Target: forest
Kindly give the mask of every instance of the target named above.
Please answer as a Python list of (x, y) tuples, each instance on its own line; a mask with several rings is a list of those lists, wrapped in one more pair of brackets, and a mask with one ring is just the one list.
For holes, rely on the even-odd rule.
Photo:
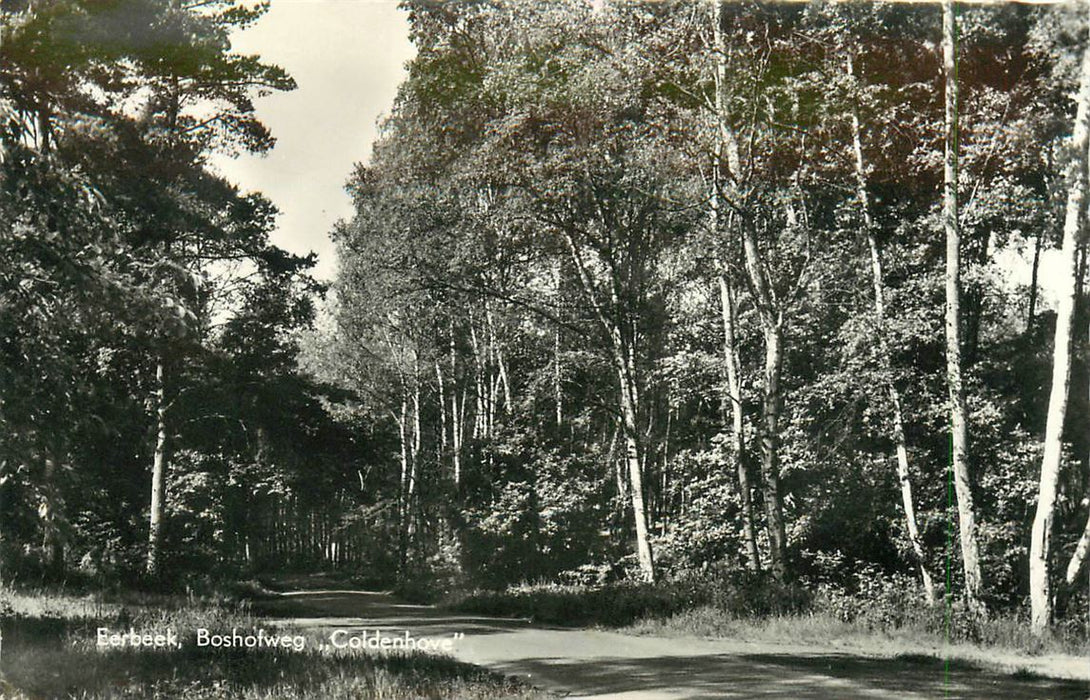
[(334, 227), (338, 273), (327, 283), (312, 276), (314, 261), (272, 245), (276, 206), (217, 175), (212, 157), (275, 147), (254, 100), (295, 87), (287, 70), (231, 50), (230, 33), (259, 20), (266, 7), (227, 0), (2, 0), (0, 19), (0, 574), (5, 585), (204, 587), (265, 572), (338, 570), (421, 599), (528, 584), (661, 587), (684, 581), (743, 581), (751, 588), (844, 601), (896, 600), (968, 622), (1009, 615), (1035, 634), (1086, 633), (1090, 520), (1090, 290), (1087, 286), (1086, 194), (1090, 137), (1090, 10), (1084, 1), (1058, 4), (647, 2), (403, 1), (416, 51), (371, 154), (346, 180), (355, 215)]

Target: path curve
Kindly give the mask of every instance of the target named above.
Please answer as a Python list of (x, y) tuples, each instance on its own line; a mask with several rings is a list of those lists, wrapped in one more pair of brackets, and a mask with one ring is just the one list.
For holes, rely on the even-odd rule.
[(286, 591), (270, 604), (269, 611), (281, 616), (274, 623), (330, 636), (335, 630), (346, 630), (339, 638), (382, 632), (386, 636), (453, 640), (453, 657), (522, 679), (539, 687), (573, 698), (612, 698), (637, 700), (717, 698), (864, 699), (917, 700), (944, 698), (1023, 700), (1088, 700), (1090, 685), (1087, 681), (1040, 679), (996, 674), (956, 665), (947, 672), (941, 661), (895, 659), (826, 652), (810, 647), (682, 638), (640, 637), (598, 630), (549, 628), (523, 621), (457, 613), (406, 603), (385, 592), (328, 589)]

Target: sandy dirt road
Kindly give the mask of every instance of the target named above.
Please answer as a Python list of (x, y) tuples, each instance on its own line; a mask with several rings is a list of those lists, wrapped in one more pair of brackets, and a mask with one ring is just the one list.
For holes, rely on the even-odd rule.
[(845, 653), (829, 653), (812, 647), (656, 637), (639, 637), (598, 630), (548, 628), (523, 621), (492, 618), (443, 611), (430, 606), (407, 604), (386, 593), (349, 590), (288, 590), (269, 606), (278, 624), (307, 629), (328, 640), (338, 630), (337, 642), (380, 634), (397, 638), (407, 632), (415, 639), (452, 640), (454, 658), (520, 678), (567, 697), (640, 699), (761, 698), (852, 700), (858, 698), (901, 700), (970, 698), (1012, 700), (1087, 700), (1090, 696), (1090, 683), (1082, 680), (1043, 679), (996, 674), (955, 663), (921, 659), (892, 659)]

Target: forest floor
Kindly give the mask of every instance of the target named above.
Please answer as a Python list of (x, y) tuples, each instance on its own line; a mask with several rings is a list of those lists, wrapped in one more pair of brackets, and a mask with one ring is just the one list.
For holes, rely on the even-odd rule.
[(262, 611), (277, 618), (276, 623), (311, 632), (339, 644), (353, 638), (371, 640), (379, 629), (384, 637), (421, 640), (449, 640), (453, 658), (527, 681), (544, 690), (573, 697), (652, 699), (657, 698), (901, 698), (1004, 698), (1008, 700), (1039, 698), (1085, 700), (1090, 697), (1090, 661), (1076, 657), (973, 656), (971, 649), (922, 649), (912, 652), (892, 644), (863, 647), (847, 642), (835, 646), (763, 641), (712, 640), (689, 637), (640, 636), (596, 629), (551, 628), (524, 621), (450, 612), (431, 606), (405, 603), (385, 592), (315, 587), (316, 581), (283, 579), (276, 582), (282, 593), (262, 604)]

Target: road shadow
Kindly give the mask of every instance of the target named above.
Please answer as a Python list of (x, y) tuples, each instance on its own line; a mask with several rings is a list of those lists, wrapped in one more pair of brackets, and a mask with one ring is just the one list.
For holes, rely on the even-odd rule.
[(489, 664), (490, 668), (504, 674), (539, 679), (579, 678), (579, 697), (652, 694), (658, 691), (672, 698), (701, 699), (758, 698), (849, 700), (859, 698), (981, 700), (1088, 700), (1090, 687), (1086, 682), (1030, 678), (990, 673), (965, 664), (952, 663), (949, 670), (941, 659), (928, 663), (895, 659), (873, 659), (831, 654), (803, 657), (773, 654), (719, 654), (715, 655), (646, 657), (633, 659), (604, 657), (575, 661), (547, 657)]
[[(580, 697), (600, 696), (694, 698), (874, 699), (905, 700), (949, 699), (982, 700), (1090, 700), (1090, 683), (990, 671), (963, 661), (946, 661), (923, 656), (876, 658), (840, 653), (803, 653), (758, 649), (698, 651), (680, 640), (658, 639), (652, 647), (649, 639), (544, 626), (527, 621), (458, 613), (401, 601), (387, 592), (342, 589), (351, 582), (307, 577), (298, 581), (282, 581), (280, 585), (298, 583), (298, 589), (283, 591), (261, 604), (275, 619), (271, 623), (329, 634), (340, 628), (352, 633), (380, 631), (391, 636), (407, 631), (415, 637), (441, 638), (457, 633), (466, 635), (467, 653), (458, 657), (560, 692), (578, 691)], [(484, 637), (494, 641), (474, 648), (471, 637)]]

